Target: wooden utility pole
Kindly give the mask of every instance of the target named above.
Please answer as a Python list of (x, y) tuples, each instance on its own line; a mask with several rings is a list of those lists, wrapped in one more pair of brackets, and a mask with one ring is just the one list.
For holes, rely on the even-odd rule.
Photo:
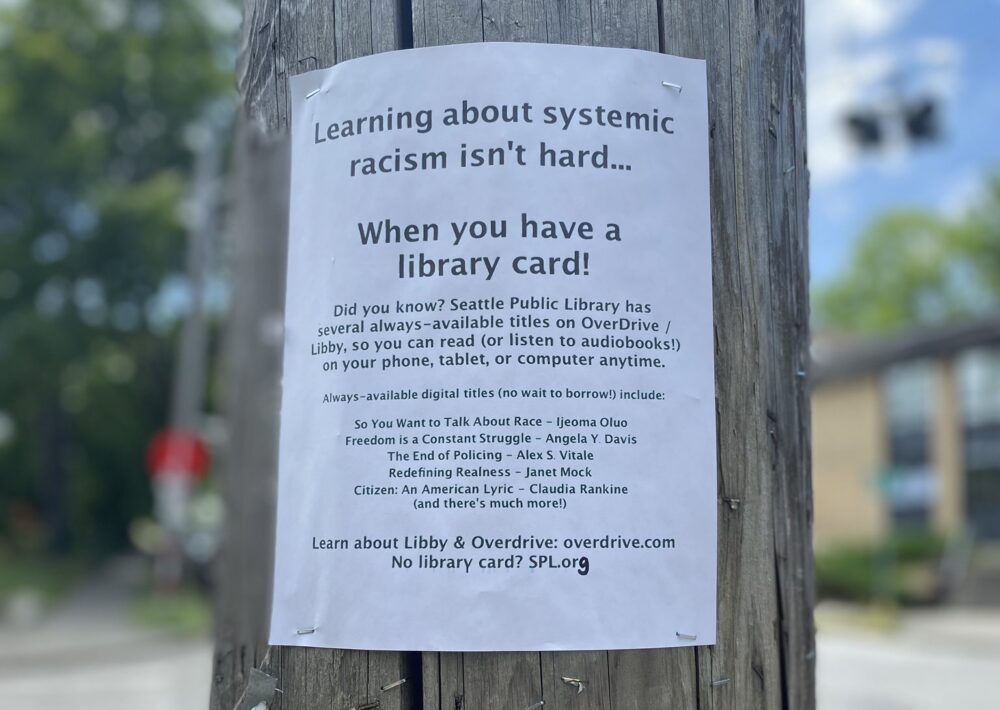
[[(229, 342), (229, 382), (232, 435), (224, 485), (230, 508), (226, 556), (220, 568), (217, 637), (212, 709), (250, 708), (277, 683), (271, 709), (563, 710), (758, 709), (807, 710), (815, 705), (809, 418), (805, 376), (808, 362), (807, 197), (802, 0), (328, 0), (324, 2), (246, 0), (239, 79), (244, 115), (236, 213), (230, 230), (236, 250), (234, 305)], [(401, 48), (480, 41), (524, 41), (630, 47), (708, 60), (718, 441), (718, 640), (715, 646), (664, 650), (503, 653), (393, 653), (266, 646), (273, 539), (281, 312), (284, 283), (284, 246), (287, 236), (288, 76), (367, 54)], [(583, 680), (582, 692), (563, 678)]]

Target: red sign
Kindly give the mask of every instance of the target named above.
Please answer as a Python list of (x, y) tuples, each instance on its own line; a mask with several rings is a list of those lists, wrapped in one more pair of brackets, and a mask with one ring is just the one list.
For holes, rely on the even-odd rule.
[(175, 429), (164, 429), (157, 433), (150, 442), (146, 451), (146, 463), (151, 477), (156, 478), (164, 476), (181, 476), (199, 479), (204, 476), (210, 463), (210, 455), (203, 441), (193, 432)]

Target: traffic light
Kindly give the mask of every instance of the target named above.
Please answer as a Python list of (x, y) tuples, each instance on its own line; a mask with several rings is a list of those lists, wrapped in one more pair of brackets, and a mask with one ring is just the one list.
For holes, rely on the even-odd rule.
[(863, 108), (851, 111), (845, 117), (845, 124), (851, 138), (858, 147), (865, 150), (876, 149), (884, 143), (888, 135), (895, 133), (894, 128), (899, 125), (903, 137), (908, 141), (914, 143), (929, 143), (939, 139), (941, 135), (938, 105), (933, 98), (921, 98), (908, 101), (899, 100), (887, 108)]
[(922, 99), (904, 107), (904, 119), (907, 133), (910, 139), (916, 142), (930, 142), (939, 138), (940, 130), (937, 107), (932, 99)]
[(846, 119), (847, 126), (855, 142), (862, 148), (873, 148), (879, 145), (883, 138), (883, 133), (880, 116), (875, 111), (865, 111), (849, 114)]

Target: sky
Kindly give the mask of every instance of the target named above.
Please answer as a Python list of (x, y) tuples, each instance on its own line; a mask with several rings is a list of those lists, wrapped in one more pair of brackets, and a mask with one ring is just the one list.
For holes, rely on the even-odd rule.
[[(811, 182), (810, 221), (810, 269), (814, 288), (835, 277), (850, 257), (853, 244), (866, 225), (886, 210), (917, 207), (957, 216), (975, 200), (987, 175), (1000, 170), (1000, 67), (1000, 0), (806, 0), (807, 112)], [(943, 109), (943, 137), (938, 143), (914, 147), (897, 138), (876, 153), (864, 153), (853, 147), (844, 129), (843, 114), (853, 108), (885, 104), (894, 93), (909, 98), (933, 95)]]

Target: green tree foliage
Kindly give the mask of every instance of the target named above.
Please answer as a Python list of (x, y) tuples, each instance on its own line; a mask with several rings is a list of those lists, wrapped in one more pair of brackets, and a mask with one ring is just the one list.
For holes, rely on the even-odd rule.
[(862, 235), (847, 267), (841, 275), (816, 291), (814, 301), (815, 320), (818, 327), (858, 332), (877, 332), (977, 316), (1000, 309), (1000, 175), (987, 182), (984, 192), (974, 205), (959, 217), (948, 218), (926, 211), (895, 211), (880, 217)]
[(0, 416), (8, 433), (0, 443), (0, 538), (11, 538), (18, 524), (24, 530), (35, 516), (55, 547), (105, 548), (121, 543), (128, 520), (150, 506), (142, 453), (150, 435), (164, 423), (171, 370), (172, 324), (161, 316), (166, 284), (175, 283), (182, 266), (185, 236), (180, 207), (192, 158), (189, 145), (193, 124), (211, 103), (226, 100), (231, 90), (231, 58), (226, 54), (228, 37), (206, 20), (205, 7), (219, 0), (9, 0), (0, 5)]

